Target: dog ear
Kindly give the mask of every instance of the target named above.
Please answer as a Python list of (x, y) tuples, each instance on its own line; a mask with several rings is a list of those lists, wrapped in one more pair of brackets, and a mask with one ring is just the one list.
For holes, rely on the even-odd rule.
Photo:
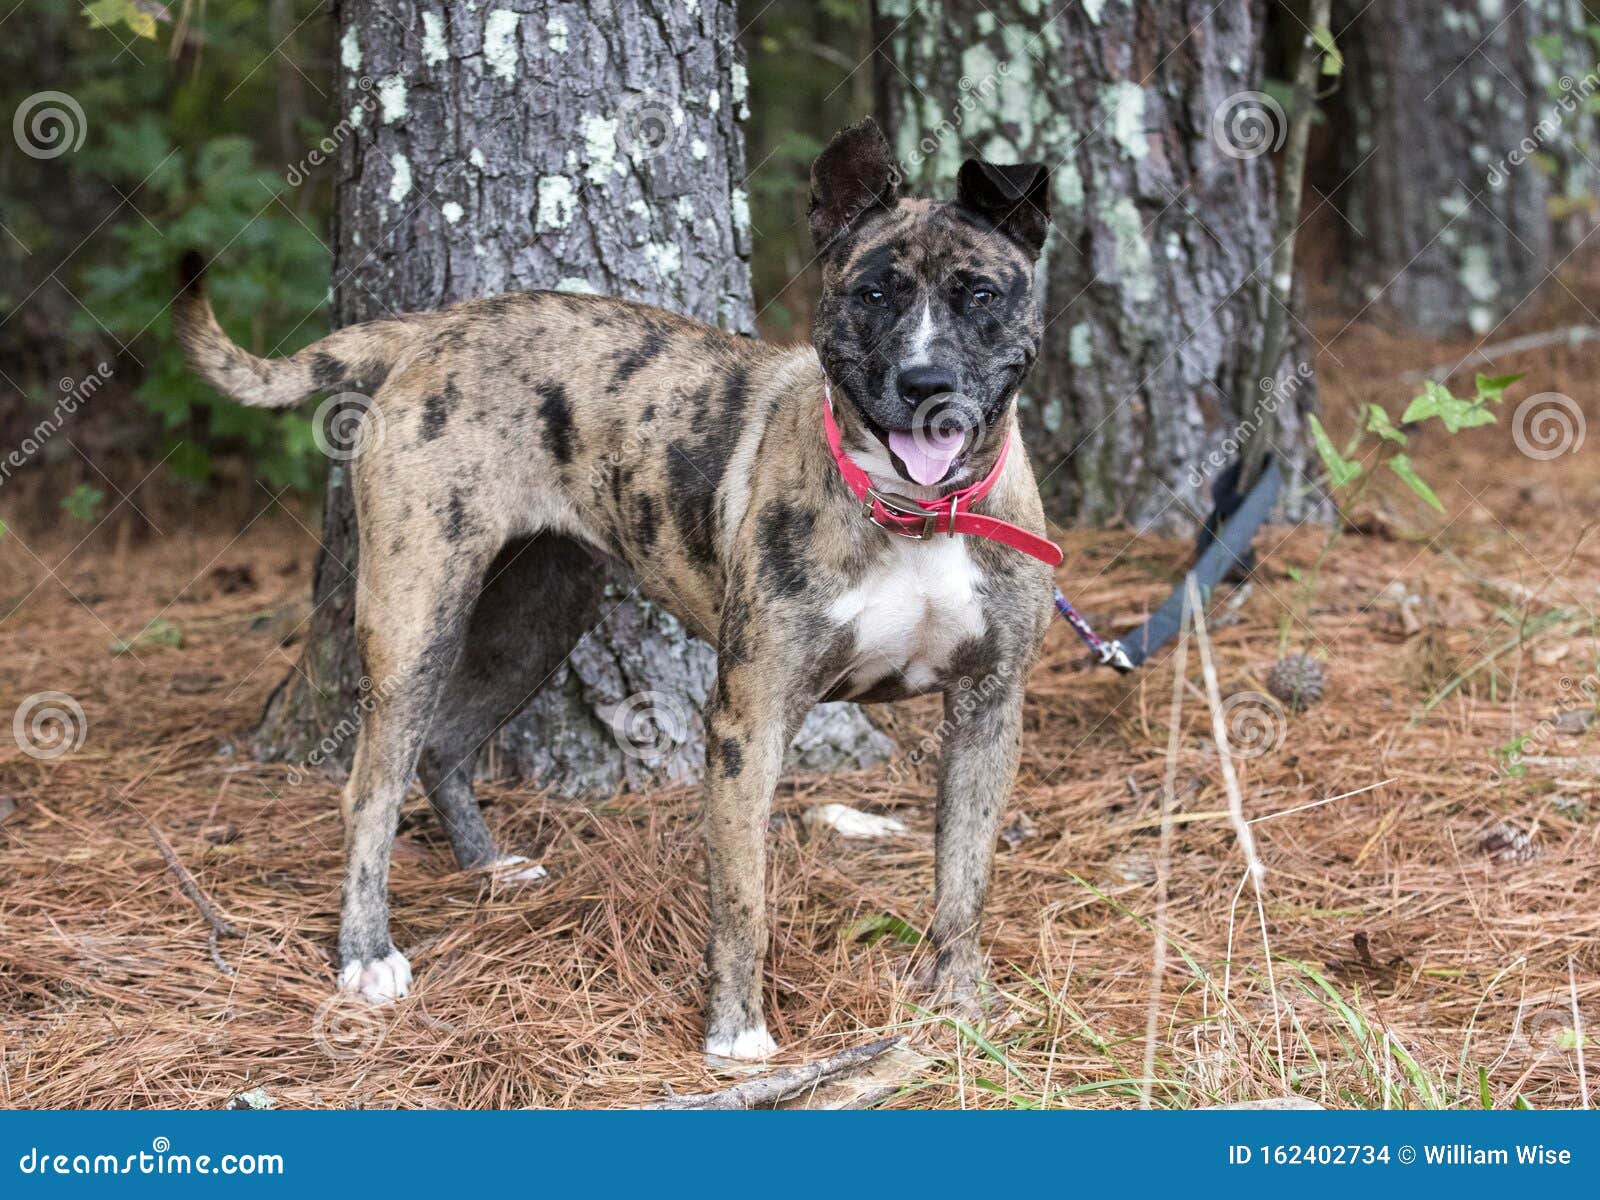
[(1032, 258), (1037, 259), (1044, 243), (1049, 223), (1049, 170), (1041, 163), (1001, 165), (970, 158), (960, 168), (957, 181), (957, 204), (990, 222), (998, 230), (1016, 241)]
[(876, 122), (869, 118), (836, 133), (812, 165), (808, 219), (815, 247), (822, 254), (868, 211), (892, 209), (898, 202), (901, 178), (889, 146)]

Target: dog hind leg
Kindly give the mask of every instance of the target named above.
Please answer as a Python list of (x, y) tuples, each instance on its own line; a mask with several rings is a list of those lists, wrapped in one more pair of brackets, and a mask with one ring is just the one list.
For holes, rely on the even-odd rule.
[(472, 614), (463, 650), (430, 729), (418, 765), (422, 783), (463, 870), (517, 862), (500, 855), (473, 793), (473, 770), (482, 747), (500, 727), (517, 715), (566, 659), (579, 639), (597, 622), (606, 570), (598, 555), (569, 537), (545, 533), (506, 545), (489, 568)]
[(438, 704), (456, 667), (478, 583), (499, 541), (488, 532), (449, 543), (419, 545), (410, 560), (374, 553), (371, 531), (376, 524), (364, 509), (361, 516), (361, 572), (357, 594), (357, 633), (366, 677), (371, 681), (370, 706), (364, 717), (342, 807), (345, 826), (345, 866), (339, 939), (340, 988), (378, 1002), (405, 995), (411, 980), (410, 964), (391, 942), (388, 889), (392, 845), (400, 808)]

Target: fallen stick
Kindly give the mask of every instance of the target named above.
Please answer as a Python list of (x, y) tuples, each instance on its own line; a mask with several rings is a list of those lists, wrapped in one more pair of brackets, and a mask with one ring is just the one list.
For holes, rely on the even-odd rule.
[(1572, 771), (1581, 774), (1600, 775), (1600, 755), (1564, 756), (1528, 755), (1518, 757), (1517, 761), (1524, 766), (1536, 767), (1557, 771)]
[(160, 854), (184, 895), (195, 907), (210, 926), (209, 947), (213, 962), (224, 974), (233, 977), (237, 970), (221, 957), (218, 942), (221, 937), (240, 937), (239, 931), (221, 916), (202, 891), (191, 873), (179, 859), (174, 849), (152, 822), (146, 820), (147, 828)]
[(1404, 382), (1413, 383), (1430, 380), (1441, 384), (1470, 364), (1475, 365), (1486, 365), (1494, 361), (1497, 356), (1509, 355), (1561, 345), (1575, 345), (1600, 337), (1600, 327), (1585, 325), (1574, 325), (1544, 332), (1526, 335), (1472, 350), (1453, 365), (1441, 364), (1424, 371), (1413, 370), (1405, 373), (1400, 377)]
[(849, 1048), (817, 1062), (781, 1069), (770, 1074), (746, 1080), (715, 1092), (673, 1097), (668, 1100), (640, 1107), (650, 1110), (745, 1110), (770, 1107), (793, 1098), (828, 1081), (860, 1070), (884, 1055), (905, 1045), (905, 1036), (882, 1038), (862, 1046)]

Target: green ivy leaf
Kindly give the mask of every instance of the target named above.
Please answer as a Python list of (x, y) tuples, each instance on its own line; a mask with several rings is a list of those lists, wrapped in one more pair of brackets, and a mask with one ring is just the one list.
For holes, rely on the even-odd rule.
[(1497, 418), (1481, 403), (1457, 398), (1441, 385), (1428, 380), (1423, 394), (1413, 398), (1401, 418), (1401, 425), (1433, 418), (1438, 418), (1451, 434), (1463, 429), (1495, 423)]
[(1354, 481), (1362, 473), (1360, 464), (1346, 459), (1339, 453), (1321, 422), (1314, 414), (1309, 418), (1316, 449), (1329, 474), (1332, 488), (1342, 487)]
[(1394, 473), (1411, 488), (1416, 495), (1440, 512), (1444, 512), (1444, 507), (1432, 489), (1416, 472), (1407, 455), (1399, 453), (1391, 457), (1387, 464)]
[(1393, 425), (1385, 409), (1375, 404), (1369, 404), (1366, 431), (1402, 445), (1408, 440), (1406, 434)]
[(1491, 377), (1479, 373), (1474, 377), (1478, 400), (1498, 403), (1502, 400), (1505, 389), (1522, 378), (1522, 373)]
[(1327, 76), (1339, 76), (1342, 72), (1344, 62), (1342, 54), (1337, 48), (1333, 33), (1325, 26), (1318, 25), (1312, 32), (1313, 39), (1324, 54), (1320, 73)]
[(132, 33), (141, 38), (155, 39), (157, 31), (157, 23), (154, 15), (141, 9), (133, 0), (98, 0), (87, 6), (85, 11), (92, 28), (113, 28), (118, 24), (125, 24)]

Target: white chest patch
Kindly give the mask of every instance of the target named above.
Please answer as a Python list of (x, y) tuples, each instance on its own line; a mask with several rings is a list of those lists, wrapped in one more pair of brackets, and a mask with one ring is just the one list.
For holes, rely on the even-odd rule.
[(909, 690), (931, 689), (958, 645), (986, 630), (979, 594), (982, 573), (968, 552), (965, 538), (940, 536), (924, 541), (893, 537), (891, 550), (860, 583), (837, 599), (829, 609), (831, 618), (854, 631), (856, 645), (846, 677), (852, 691), (863, 691), (891, 677), (902, 676)]

